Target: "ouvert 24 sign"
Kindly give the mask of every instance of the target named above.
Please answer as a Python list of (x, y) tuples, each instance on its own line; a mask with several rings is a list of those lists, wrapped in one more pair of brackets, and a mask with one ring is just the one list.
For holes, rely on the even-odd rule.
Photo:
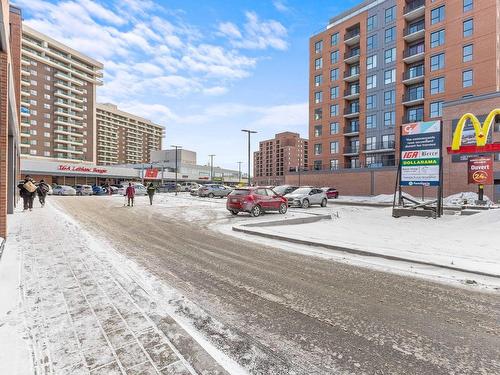
[(428, 122), (419, 122), (402, 125), (401, 134), (401, 154), (400, 158), (401, 168), (400, 186), (440, 186), (440, 175), (442, 138), (441, 121), (430, 121)]

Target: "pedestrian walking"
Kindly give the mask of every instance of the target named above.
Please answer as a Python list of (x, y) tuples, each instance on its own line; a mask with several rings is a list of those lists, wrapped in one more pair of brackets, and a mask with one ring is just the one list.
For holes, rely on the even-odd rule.
[(135, 192), (135, 188), (133, 187), (131, 183), (130, 182), (126, 190), (125, 194), (127, 198), (127, 206), (132, 206), (133, 208), (134, 202)]
[(25, 180), (17, 185), (20, 190), (20, 195), (23, 199), (23, 211), (28, 211), (26, 210), (32, 211), (33, 207), (33, 203), (37, 188), (35, 184), (33, 179), (28, 175), (23, 179)]
[(41, 206), (44, 207), (45, 203), (46, 197), (49, 191), (49, 187), (47, 183), (42, 179), (38, 185), (37, 190), (36, 190)]
[(153, 198), (155, 193), (155, 187), (154, 187), (152, 182), (151, 181), (147, 188), (147, 193), (149, 197), (150, 203), (151, 206), (153, 202)]

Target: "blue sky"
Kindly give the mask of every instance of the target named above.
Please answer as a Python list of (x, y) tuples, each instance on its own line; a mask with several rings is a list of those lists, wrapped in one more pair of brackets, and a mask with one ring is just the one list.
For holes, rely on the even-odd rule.
[(97, 90), (97, 102), (113, 102), (123, 109), (150, 119), (166, 127), (165, 149), (173, 143), (198, 152), (198, 163), (207, 164), (209, 154), (215, 154), (215, 164), (236, 169), (238, 160), (246, 163), (247, 149), (245, 135), (239, 130), (249, 128), (259, 131), (252, 143), (253, 150), (257, 149), (259, 140), (270, 138), (277, 132), (289, 130), (298, 132), (307, 137), (308, 99), (308, 38), (325, 27), (330, 17), (360, 2), (356, 0), (331, 1), (323, 0), (192, 0), (11, 0), (22, 8), (24, 20), (30, 26), (104, 63), (104, 85)]

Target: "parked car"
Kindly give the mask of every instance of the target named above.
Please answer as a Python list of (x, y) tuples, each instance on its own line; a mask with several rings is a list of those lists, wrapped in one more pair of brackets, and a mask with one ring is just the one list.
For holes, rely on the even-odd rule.
[(301, 187), (290, 193), (285, 196), (288, 200), (288, 205), (290, 206), (306, 208), (310, 207), (312, 205), (321, 205), (321, 207), (326, 207), (328, 199), (326, 193), (322, 189), (309, 187)]
[(93, 195), (106, 195), (106, 191), (102, 186), (94, 185), (93, 184), (92, 189)]
[(192, 189), (199, 188), (200, 186), (198, 183), (194, 182), (182, 182), (180, 185), (180, 191), (190, 192)]
[[(119, 191), (119, 188), (113, 185), (110, 185), (110, 186), (106, 188), (106, 190), (110, 189), (111, 191), (111, 195), (117, 195)], [(107, 192), (108, 194), (110, 193), (108, 192)]]
[(53, 189), (53, 195), (66, 196), (74, 196), (76, 195), (76, 191), (73, 187), (65, 185), (56, 185)]
[(74, 188), (76, 191), (76, 195), (82, 196), (85, 195), (92, 195), (93, 193), (93, 191), (92, 186), (88, 185), (75, 185)]
[(135, 195), (147, 195), (147, 188), (141, 183), (132, 183), (133, 186), (135, 190)]
[(277, 211), (281, 214), (285, 214), (288, 208), (287, 199), (268, 188), (260, 187), (251, 187), (249, 188), (235, 188), (229, 195), (226, 203), (226, 207), (233, 215), (237, 215), (240, 212), (249, 212), (251, 215), (256, 217), (260, 215), (264, 212), (273, 211)]
[(175, 192), (177, 188), (177, 191), (181, 191), (181, 185), (177, 184), (176, 186), (175, 182), (168, 182), (157, 187), (157, 192), (165, 193), (170, 192)]
[(287, 185), (279, 185), (281, 186), (277, 186), (272, 190), (275, 192), (280, 195), (284, 196), (287, 194), (289, 194), (296, 190), (298, 187), (299, 186)]
[(328, 199), (337, 199), (339, 195), (339, 194), (338, 190), (332, 187), (323, 187), (322, 190), (325, 191), (326, 194)]
[(199, 196), (199, 191), (202, 187), (202, 185), (199, 186), (199, 187), (191, 189), (190, 194), (192, 196)]
[(198, 191), (198, 195), (201, 197), (206, 197), (213, 198), (217, 196), (218, 197), (226, 197), (230, 194), (232, 190), (231, 188), (227, 188), (222, 185), (216, 184), (209, 184), (202, 186)]

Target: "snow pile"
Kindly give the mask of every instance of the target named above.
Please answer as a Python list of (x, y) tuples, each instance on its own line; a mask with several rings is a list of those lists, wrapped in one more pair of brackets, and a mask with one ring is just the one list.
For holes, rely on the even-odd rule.
[[(474, 192), (463, 192), (454, 194), (444, 198), (444, 204), (450, 206), (454, 206), (471, 205), (475, 204), (475, 201), (478, 200), (478, 194)], [(483, 196), (484, 200), (486, 201), (486, 205), (490, 206), (494, 204), (487, 196)]]
[[(381, 194), (369, 199), (373, 202), (378, 203), (393, 203), (394, 198), (394, 194)], [(402, 194), (403, 196), (417, 201), (418, 199), (407, 193), (403, 192)]]
[[(467, 216), (460, 220), (461, 227), (460, 229), (464, 231), (468, 231), (472, 232), (479, 231), (484, 231), (486, 236), (489, 231), (491, 227), (493, 227), (500, 225), (500, 209), (491, 209), (471, 216)], [(500, 247), (500, 245), (496, 246)], [(488, 228), (485, 227), (488, 226)]]

